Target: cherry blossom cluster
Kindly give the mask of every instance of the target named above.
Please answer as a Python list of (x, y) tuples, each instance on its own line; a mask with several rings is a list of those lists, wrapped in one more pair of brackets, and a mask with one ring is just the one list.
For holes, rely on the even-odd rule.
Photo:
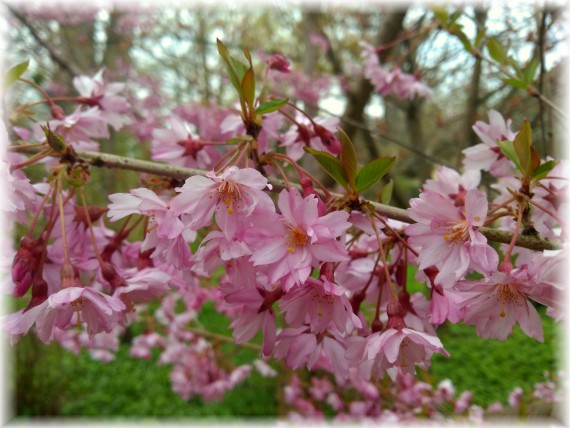
[[(132, 123), (130, 102), (125, 97), (123, 84), (105, 81), (102, 70), (93, 77), (81, 76), (74, 79), (77, 108), (68, 114), (49, 97), (45, 98), (54, 119), (9, 130), (26, 144), (44, 149), (29, 159), (15, 150), (5, 157), (0, 171), (9, 187), (8, 216), (28, 228), (14, 255), (8, 292), (21, 299), (21, 309), (2, 318), (2, 326), (14, 341), (32, 329), (44, 344), (55, 340), (74, 352), (86, 347), (96, 359), (111, 360), (118, 347), (118, 337), (136, 323), (145, 331), (131, 342), (131, 355), (143, 359), (158, 354), (158, 363), (171, 365), (172, 389), (185, 399), (196, 395), (216, 400), (252, 373), (252, 365), (233, 366), (224, 357), (220, 344), (225, 340), (200, 329), (199, 313), (208, 301), (231, 320), (230, 328), (236, 344), (246, 344), (261, 335), (260, 356), (279, 360), (292, 369), (325, 370), (333, 374), (335, 386), (349, 385), (366, 398), (346, 404), (327, 378), (312, 378), (309, 392), (315, 400), (326, 401), (342, 419), (367, 416), (403, 420), (422, 415), (439, 415), (441, 403), (453, 403), (457, 413), (477, 418), (481, 412), (463, 396), (453, 400), (453, 389), (444, 383), (435, 389), (413, 378), (417, 367), (427, 369), (434, 354), (449, 356), (435, 329), (446, 321), (473, 325), (480, 337), (506, 340), (516, 324), (533, 339), (543, 341), (542, 324), (536, 306), (546, 306), (547, 314), (559, 320), (564, 315), (559, 296), (563, 288), (560, 268), (566, 261), (566, 250), (540, 253), (514, 247), (517, 234), (535, 234), (563, 244), (566, 233), (561, 213), (566, 207), (565, 163), (541, 164), (552, 167), (542, 176), (519, 175), (516, 162), (504, 153), (501, 143), (519, 144), (509, 122), (492, 110), (489, 123), (477, 122), (473, 128), (483, 143), (467, 150), (463, 173), (442, 166), (424, 185), (418, 197), (411, 200), (407, 211), (413, 225), (383, 217), (358, 192), (366, 175), (348, 174), (358, 166), (355, 158), (350, 164), (351, 142), (343, 133), (337, 134), (337, 118), (313, 118), (292, 102), (255, 104), (240, 92), (240, 112), (213, 107), (181, 106), (164, 118), (152, 118), (152, 124), (139, 134), (148, 136), (153, 161), (206, 170), (183, 181), (142, 177), (141, 187), (110, 195), (108, 206), (88, 205), (89, 167), (75, 151), (99, 149), (97, 140), (109, 138), (109, 128), (122, 129)], [(392, 92), (403, 98), (430, 94), (415, 78), (393, 70), (382, 78), (369, 46), (365, 45), (365, 72), (383, 95)], [(308, 152), (343, 169), (335, 178), (348, 192), (337, 197), (298, 162)], [(319, 410), (302, 395), (297, 377), (285, 394), (302, 415), (319, 415)], [(491, 244), (479, 229), (497, 222), (513, 234), (512, 242), (502, 248)], [(389, 411), (383, 408), (375, 384), (391, 378), (400, 406)], [(264, 85), (269, 85), (273, 76), (289, 74), (289, 64), (283, 56), (267, 57)], [(49, 170), (45, 182), (32, 184), (21, 169), (41, 160)], [(481, 186), (481, 169), (498, 178), (491, 201)], [(409, 293), (409, 264), (426, 291)], [(273, 372), (262, 359), (254, 367), (267, 376)], [(279, 187), (269, 183), (272, 176), (284, 179)], [(371, 174), (377, 164), (371, 163), (360, 169)]]
[(474, 403), (473, 393), (468, 390), (458, 393), (451, 380), (445, 379), (434, 386), (420, 380), (408, 373), (399, 372), (393, 379), (387, 379), (379, 384), (372, 383), (355, 376), (350, 376), (346, 382), (340, 384), (325, 376), (300, 377), (303, 374), (293, 374), (289, 384), (284, 387), (285, 402), (289, 407), (288, 417), (292, 421), (325, 421), (327, 413), (332, 410), (336, 416), (332, 421), (344, 423), (359, 422), (396, 424), (415, 423), (428, 420), (444, 422), (451, 420), (475, 424), (485, 423), (515, 416), (533, 415), (540, 408), (543, 415), (552, 414), (556, 405), (560, 405), (563, 401), (561, 385), (564, 378), (561, 373), (554, 375), (548, 372), (544, 372), (545, 380), (535, 384), (531, 391), (524, 391), (519, 386), (513, 389), (505, 403), (498, 401), (484, 407)]
[(427, 98), (431, 98), (433, 94), (432, 90), (424, 83), (420, 81), (418, 76), (403, 72), (399, 66), (394, 66), (391, 68), (381, 64), (378, 55), (380, 51), (365, 41), (360, 41), (359, 44), (362, 50), (361, 54), (364, 70), (364, 75), (372, 84), (377, 93), (383, 96), (392, 94), (401, 99), (411, 99), (417, 96)]

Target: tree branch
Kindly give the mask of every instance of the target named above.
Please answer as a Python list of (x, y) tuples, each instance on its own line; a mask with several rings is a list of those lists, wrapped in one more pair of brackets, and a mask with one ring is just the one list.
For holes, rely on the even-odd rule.
[[(116, 168), (148, 173), (170, 178), (182, 180), (195, 175), (205, 176), (209, 171), (193, 168), (177, 167), (153, 161), (140, 160), (106, 153), (87, 151), (75, 151), (77, 158), (97, 167)], [(538, 237), (518, 235), (516, 246), (538, 251), (563, 249), (562, 244)], [(372, 201), (368, 201), (379, 214), (389, 218), (407, 223), (414, 223), (405, 210)], [(511, 241), (513, 234), (509, 232), (487, 227), (479, 227), (479, 231), (489, 240), (507, 244)], [(280, 190), (286, 188), (285, 182), (269, 176), (268, 180), (275, 190)], [(36, 153), (38, 148), (31, 148), (26, 150), (20, 150), (21, 153)], [(292, 187), (302, 190), (301, 184), (290, 183)], [(342, 195), (335, 193), (331, 194), (336, 197), (341, 197)], [(321, 191), (316, 191), (322, 195)]]

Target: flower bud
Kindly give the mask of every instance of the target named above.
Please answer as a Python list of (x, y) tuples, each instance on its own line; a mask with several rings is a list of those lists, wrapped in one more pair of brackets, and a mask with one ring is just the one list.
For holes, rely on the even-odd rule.
[(50, 103), (50, 110), (51, 114), (54, 119), (61, 120), (65, 119), (65, 113), (62, 107), (54, 103)]
[(284, 56), (280, 54), (275, 54), (271, 56), (266, 60), (268, 65), (269, 69), (278, 71), (284, 73), (288, 73), (292, 70), (289, 69), (290, 64), (288, 59)]
[(109, 263), (104, 262), (102, 265), (101, 270), (103, 278), (108, 282), (114, 292), (118, 287), (127, 285), (123, 277), (119, 275), (114, 267)]
[(338, 139), (328, 130), (322, 126), (316, 123), (313, 124), (316, 135), (320, 138), (322, 142), (332, 153), (336, 154), (340, 153), (341, 145)]
[(32, 288), (32, 298), (28, 305), (23, 312), (25, 312), (34, 307), (39, 305), (45, 301), (48, 297), (48, 287), (47, 283), (44, 279), (40, 278), (40, 279), (35, 280), (34, 284)]
[(26, 294), (26, 293), (32, 284), (34, 275), (38, 267), (44, 247), (41, 237), (36, 240), (26, 235), (22, 240), (19, 248), (14, 258), (11, 270), (12, 280), (15, 284), (14, 293), (14, 297), (21, 297)]

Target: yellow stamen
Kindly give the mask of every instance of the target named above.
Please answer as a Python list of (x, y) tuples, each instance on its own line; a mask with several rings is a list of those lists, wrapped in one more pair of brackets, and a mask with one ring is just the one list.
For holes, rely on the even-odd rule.
[(308, 242), (309, 238), (307, 234), (302, 229), (297, 226), (289, 225), (289, 234), (287, 240), (288, 245), (287, 251), (291, 253), (293, 252), (297, 246), (305, 246)]

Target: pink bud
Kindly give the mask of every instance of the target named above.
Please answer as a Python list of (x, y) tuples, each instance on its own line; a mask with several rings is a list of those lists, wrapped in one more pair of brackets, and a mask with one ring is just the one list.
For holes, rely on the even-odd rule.
[(276, 70), (283, 73), (288, 73), (292, 70), (289, 69), (289, 63), (288, 59), (284, 56), (280, 54), (275, 54), (271, 56), (266, 60), (269, 67), (269, 69)]
[(44, 246), (40, 237), (37, 241), (26, 235), (22, 240), (19, 248), (14, 258), (11, 271), (13, 281), (15, 285), (14, 294), (17, 298), (23, 296), (28, 290), (32, 284), (33, 278), (37, 270), (41, 255), (44, 250)]
[(59, 120), (63, 120), (65, 117), (65, 113), (62, 107), (54, 103), (50, 103), (50, 111), (53, 118)]
[(328, 130), (322, 126), (316, 123), (313, 124), (315, 133), (321, 140), (323, 144), (327, 147), (329, 151), (335, 154), (340, 153), (341, 147), (339, 140)]

